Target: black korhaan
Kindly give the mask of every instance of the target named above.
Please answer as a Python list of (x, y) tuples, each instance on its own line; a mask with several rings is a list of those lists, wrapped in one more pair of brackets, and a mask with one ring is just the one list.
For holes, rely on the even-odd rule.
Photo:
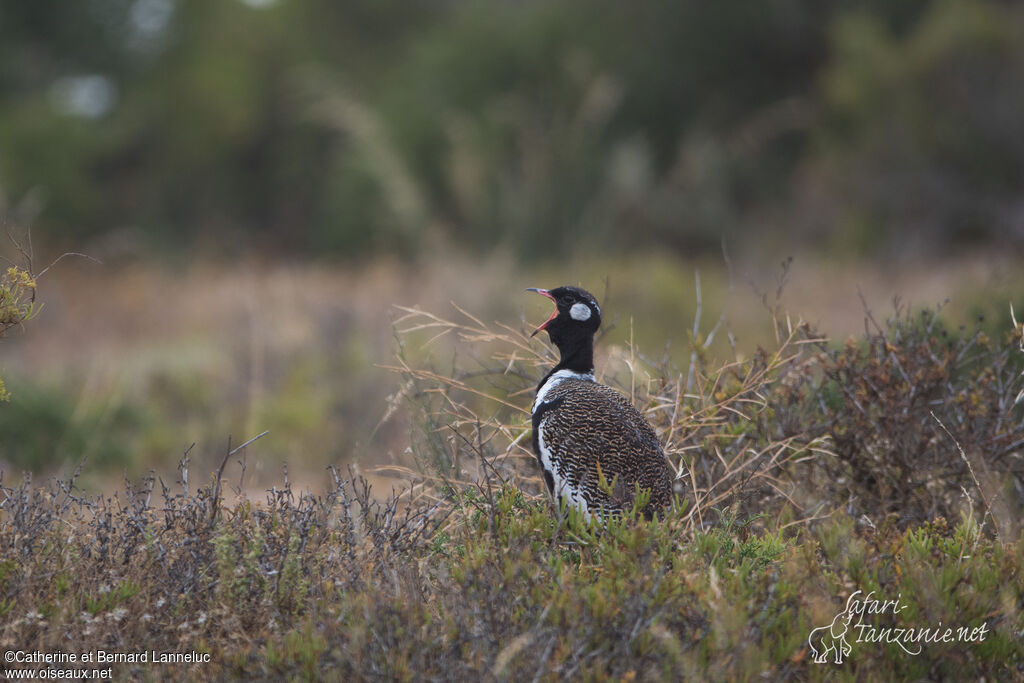
[(557, 309), (533, 334), (545, 330), (560, 353), (560, 360), (538, 385), (532, 409), (533, 448), (540, 462), (548, 489), (557, 501), (564, 498), (568, 505), (577, 507), (588, 520), (595, 514), (600, 517), (630, 509), (638, 490), (650, 490), (650, 500), (643, 512), (649, 517), (671, 503), (673, 475), (653, 428), (623, 394), (596, 381), (594, 376), (593, 347), (594, 335), (601, 323), (601, 312), (595, 297), (580, 288), (566, 286), (550, 290), (530, 288), (554, 301)]

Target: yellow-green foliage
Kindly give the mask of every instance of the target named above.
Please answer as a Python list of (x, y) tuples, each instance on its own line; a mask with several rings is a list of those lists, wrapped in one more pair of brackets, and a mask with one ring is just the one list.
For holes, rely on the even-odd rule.
[(0, 334), (4, 333), (8, 328), (22, 323), (32, 317), (35, 311), (34, 301), (35, 281), (28, 272), (15, 266), (10, 266), (0, 276)]
[[(34, 298), (36, 284), (30, 273), (15, 266), (9, 266), (6, 271), (0, 274), (0, 338), (10, 328), (21, 324), (31, 318), (36, 311)], [(9, 400), (9, 395), (1, 378), (0, 381), (0, 401)]]

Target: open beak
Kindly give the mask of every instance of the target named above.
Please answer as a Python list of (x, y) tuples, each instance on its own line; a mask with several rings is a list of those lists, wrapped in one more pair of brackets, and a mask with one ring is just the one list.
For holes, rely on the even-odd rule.
[[(557, 304), (555, 309), (548, 319), (535, 330), (530, 336), (531, 338), (544, 329), (558, 316), (559, 310), (558, 312)], [(545, 289), (535, 288), (529, 288), (525, 291), (532, 291), (547, 297), (554, 302), (555, 298), (551, 295), (549, 291)]]

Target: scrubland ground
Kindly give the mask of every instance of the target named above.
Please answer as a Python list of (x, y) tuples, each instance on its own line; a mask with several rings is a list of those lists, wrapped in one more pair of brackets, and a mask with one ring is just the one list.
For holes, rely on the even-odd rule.
[[(776, 343), (766, 305), (813, 324), (836, 343), (864, 331), (866, 305), (881, 319), (891, 314), (896, 295), (909, 307), (945, 305), (941, 316), (955, 327), (987, 314), (990, 334), (1009, 327), (1008, 305), (1024, 283), (1013, 261), (990, 253), (946, 263), (856, 265), (797, 257), (787, 271), (780, 301), (776, 300), (783, 271), (777, 260), (736, 262), (730, 275), (722, 258), (689, 263), (654, 254), (526, 268), (502, 257), (433, 259), (415, 266), (382, 259), (357, 268), (291, 264), (194, 265), (181, 269), (143, 264), (102, 266), (83, 260), (64, 260), (39, 281), (40, 312), (27, 328), (11, 330), (0, 345), (0, 374), (15, 391), (0, 413), (0, 462), (9, 481), (25, 471), (54, 475), (88, 459), (81, 483), (93, 491), (119, 485), (123, 471), (136, 478), (151, 470), (169, 472), (192, 443), (191, 461), (209, 470), (220, 462), (230, 434), (235, 445), (266, 430), (270, 432), (250, 451), (246, 482), (257, 492), (278, 481), (285, 462), (293, 479), (320, 490), (328, 484), (325, 466), (405, 464), (409, 430), (401, 410), (380, 424), (399, 379), (381, 366), (394, 365), (396, 306), (420, 307), (440, 314), (454, 314), (453, 303), (486, 321), (531, 329), (547, 316), (546, 302), (523, 292), (524, 287), (579, 283), (595, 291), (607, 313), (597, 358), (618, 354), (630, 341), (650, 359), (686, 370), (692, 353), (699, 273), (702, 310), (698, 336), (709, 332), (724, 311), (725, 319), (707, 353), (710, 363), (731, 360), (730, 337), (740, 354), (750, 355), (760, 345)], [(406, 349), (416, 356), (443, 356), (450, 350), (443, 338), (429, 348)]]
[[(77, 267), (45, 293), (46, 311), (2, 349), (13, 402), (4, 409), (0, 502), (0, 650), (200, 653), (199, 664), (115, 663), (110, 668), (118, 679), (540, 679), (907, 679), (1024, 679), (1024, 542), (1022, 535), (1024, 413), (1015, 404), (1024, 358), (1002, 297), (1016, 283), (1004, 264), (983, 260), (942, 267), (873, 271), (827, 264), (748, 272), (718, 267), (703, 263), (698, 298), (691, 264), (641, 259), (524, 273), (501, 259), (409, 269), (386, 263), (347, 273), (308, 267), (197, 268), (182, 274), (125, 269), (115, 276)], [(678, 473), (678, 506), (651, 523), (630, 515), (595, 527), (550, 507), (527, 449), (529, 392), (554, 356), (528, 332), (547, 312), (520, 289), (579, 281), (601, 297), (611, 330), (600, 340), (600, 378), (632, 396), (655, 426)], [(869, 595), (890, 607), (858, 612), (826, 642), (821, 630)], [(270, 434), (228, 457), (227, 433), (235, 445), (268, 429)], [(56, 479), (21, 477), (29, 469), (62, 473)], [(813, 661), (830, 643), (829, 664)], [(913, 306), (891, 307), (896, 292)], [(727, 301), (727, 317), (708, 342)], [(122, 485), (109, 473), (127, 470)]]

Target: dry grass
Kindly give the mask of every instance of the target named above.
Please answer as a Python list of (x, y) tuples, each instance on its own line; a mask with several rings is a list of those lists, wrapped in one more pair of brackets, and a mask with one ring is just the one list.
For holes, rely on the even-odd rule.
[[(763, 427), (773, 386), (788, 373), (801, 373), (825, 339), (814, 336), (806, 326), (786, 323), (785, 335), (774, 352), (759, 350), (751, 359), (733, 361), (709, 371), (705, 360), (707, 346), (698, 348), (686, 373), (652, 365), (633, 348), (612, 347), (604, 364), (598, 363), (598, 380), (617, 385), (639, 405), (656, 430), (677, 475), (676, 493), (688, 508), (685, 517), (689, 529), (706, 529), (716, 510), (730, 506), (733, 514), (751, 515), (772, 506), (770, 500), (786, 500), (799, 520), (816, 512), (797, 501), (792, 492), (797, 485), (790, 475), (793, 465), (806, 458), (830, 456), (827, 437), (791, 435), (773, 439)], [(388, 367), (403, 377), (402, 399), (412, 399), (424, 428), (413, 448), (423, 459), (421, 469), (438, 473), (447, 483), (463, 486), (493, 478), (496, 486), (512, 485), (539, 500), (544, 490), (529, 445), (529, 402), (537, 380), (558, 358), (552, 347), (530, 339), (525, 330), (498, 323), (491, 326), (458, 307), (456, 320), (416, 309), (402, 308), (404, 314), (396, 323), (399, 338), (421, 347), (435, 345), (445, 334), (456, 338), (442, 348), (457, 348), (450, 364), (414, 366), (406, 361), (403, 344), (398, 365)]]

